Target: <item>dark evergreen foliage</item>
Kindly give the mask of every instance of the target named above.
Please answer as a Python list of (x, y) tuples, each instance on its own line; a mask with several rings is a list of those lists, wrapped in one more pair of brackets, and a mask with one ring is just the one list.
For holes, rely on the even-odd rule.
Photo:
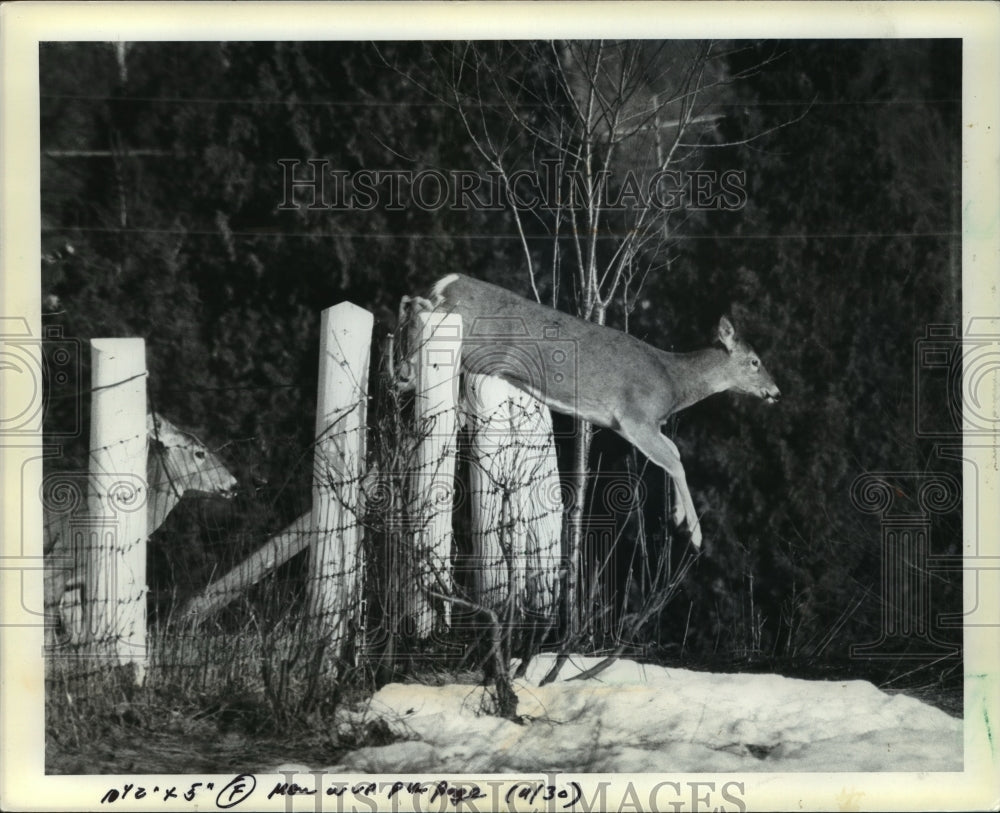
[[(717, 145), (701, 153), (704, 167), (746, 172), (747, 206), (685, 220), (629, 319), (630, 331), (665, 350), (704, 345), (720, 312), (729, 311), (756, 346), (786, 397), (777, 408), (726, 394), (681, 414), (674, 431), (706, 530), (707, 550), (650, 634), (696, 655), (747, 653), (793, 657), (845, 657), (848, 646), (879, 636), (879, 521), (850, 504), (853, 479), (868, 471), (961, 472), (914, 432), (914, 347), (927, 325), (960, 320), (960, 42), (892, 41), (761, 43), (731, 51), (729, 73), (746, 75), (726, 92)], [(129, 45), (122, 63), (109, 43), (56, 43), (41, 48), (42, 223), (44, 320), (71, 337), (144, 336), (154, 407), (215, 444), (231, 441), (232, 469), (272, 509), (275, 528), (292, 519), (308, 497), (320, 309), (346, 299), (375, 312), (382, 333), (392, 325), (400, 295), (417, 293), (442, 274), (463, 270), (526, 292), (521, 249), (508, 213), (420, 209), (349, 211), (278, 209), (284, 193), (280, 159), (327, 158), (336, 169), (485, 170), (449, 106), (398, 71), (419, 73), (449, 45), (322, 43), (142, 43)], [(158, 582), (205, 579), (223, 558), (217, 518), (197, 523), (173, 522), (174, 542), (154, 562)], [(959, 513), (934, 520), (932, 548), (938, 555), (962, 550)], [(933, 612), (960, 610), (961, 576), (952, 572), (934, 580)], [(594, 461), (621, 472), (630, 449), (609, 433), (594, 443)], [(52, 399), (46, 419), (51, 429), (66, 420), (72, 403)], [(86, 444), (80, 439), (56, 465), (85, 466)], [(665, 537), (660, 505), (652, 505), (648, 521), (652, 538)], [(524, 75), (544, 86), (544, 65), (532, 65)], [(660, 472), (648, 472), (651, 495), (663, 490)], [(264, 522), (258, 510), (228, 522)], [(608, 320), (622, 326), (621, 307)]]

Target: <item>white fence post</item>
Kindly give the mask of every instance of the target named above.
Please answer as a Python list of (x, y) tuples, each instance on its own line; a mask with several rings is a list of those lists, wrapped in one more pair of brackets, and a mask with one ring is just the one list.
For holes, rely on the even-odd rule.
[(470, 440), (470, 486), (472, 541), (477, 599), (482, 605), (498, 610), (513, 600), (518, 616), (527, 611), (547, 619), (555, 612), (558, 595), (562, 509), (559, 475), (549, 410), (542, 403), (497, 376), (466, 375), (464, 408), (469, 418)]
[[(403, 614), (414, 617), (417, 636), (422, 639), (430, 636), (434, 627), (434, 607), (425, 590), (448, 594), (451, 590), (452, 514), (453, 510), (456, 439), (456, 411), (461, 357), (462, 321), (459, 315), (429, 311), (418, 313), (419, 331), (417, 351), (415, 411), (420, 438), (415, 455), (415, 469), (412, 476), (410, 559), (404, 571), (410, 579), (403, 583)], [(444, 602), (441, 608), (443, 623), (451, 625), (450, 603)]]
[(323, 310), (321, 320), (319, 376), (316, 418), (316, 443), (314, 459), (308, 613), (320, 635), (329, 636), (332, 654), (338, 654), (344, 643), (349, 619), (360, 617), (360, 582), (362, 570), (362, 493), (360, 485), (364, 472), (367, 419), (368, 378), (373, 314), (347, 302)]
[(86, 540), (74, 540), (82, 555), (74, 558), (84, 566), (85, 601), (84, 613), (85, 637), (100, 652), (108, 648), (115, 653), (119, 663), (135, 663), (139, 681), (144, 676), (146, 663), (146, 619), (147, 465), (146, 372), (144, 340), (136, 338), (124, 339), (91, 339), (92, 381), (88, 509), (91, 524)]
[(526, 607), (530, 612), (548, 619), (554, 618), (558, 605), (561, 568), (563, 564), (562, 549), (563, 513), (564, 509), (551, 412), (545, 405), (524, 393), (519, 393), (526, 400), (521, 435), (531, 434), (532, 453), (526, 456), (527, 471), (523, 484), (517, 493), (517, 503), (527, 526), (526, 555)]

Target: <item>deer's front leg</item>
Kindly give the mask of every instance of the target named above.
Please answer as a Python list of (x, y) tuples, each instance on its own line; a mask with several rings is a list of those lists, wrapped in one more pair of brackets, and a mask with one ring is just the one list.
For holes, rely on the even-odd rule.
[(621, 434), (641, 451), (653, 462), (665, 470), (673, 481), (675, 497), (674, 516), (676, 521), (686, 520), (686, 524), (691, 534), (691, 541), (695, 548), (701, 548), (702, 535), (693, 500), (687, 485), (686, 478), (679, 451), (674, 443), (663, 435), (657, 427), (623, 423), (621, 427)]

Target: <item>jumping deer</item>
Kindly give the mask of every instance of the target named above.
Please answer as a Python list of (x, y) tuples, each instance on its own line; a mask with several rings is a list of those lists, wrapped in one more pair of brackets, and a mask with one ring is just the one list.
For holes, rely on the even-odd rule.
[[(687, 526), (694, 547), (701, 546), (702, 535), (677, 445), (661, 433), (661, 426), (673, 414), (713, 394), (729, 390), (752, 395), (771, 403), (780, 400), (780, 391), (754, 350), (737, 336), (730, 319), (721, 317), (713, 346), (687, 353), (665, 352), (627, 334), (530, 301), (504, 288), (459, 274), (449, 274), (434, 285), (428, 298), (405, 298), (402, 309), (430, 310), (460, 314), (463, 323), (462, 372), (499, 376), (554, 409), (616, 432), (667, 472), (674, 485), (674, 521)], [(402, 367), (402, 384), (407, 384), (411, 364)]]

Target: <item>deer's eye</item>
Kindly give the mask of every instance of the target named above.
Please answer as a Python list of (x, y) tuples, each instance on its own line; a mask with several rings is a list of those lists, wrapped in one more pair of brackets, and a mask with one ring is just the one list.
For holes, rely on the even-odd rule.
[(203, 450), (196, 450), (195, 455), (196, 459), (201, 460), (206, 460), (206, 452)]
[(753, 359), (752, 357), (750, 363), (753, 369), (759, 369), (760, 365), (760, 362), (758, 358), (754, 357)]

